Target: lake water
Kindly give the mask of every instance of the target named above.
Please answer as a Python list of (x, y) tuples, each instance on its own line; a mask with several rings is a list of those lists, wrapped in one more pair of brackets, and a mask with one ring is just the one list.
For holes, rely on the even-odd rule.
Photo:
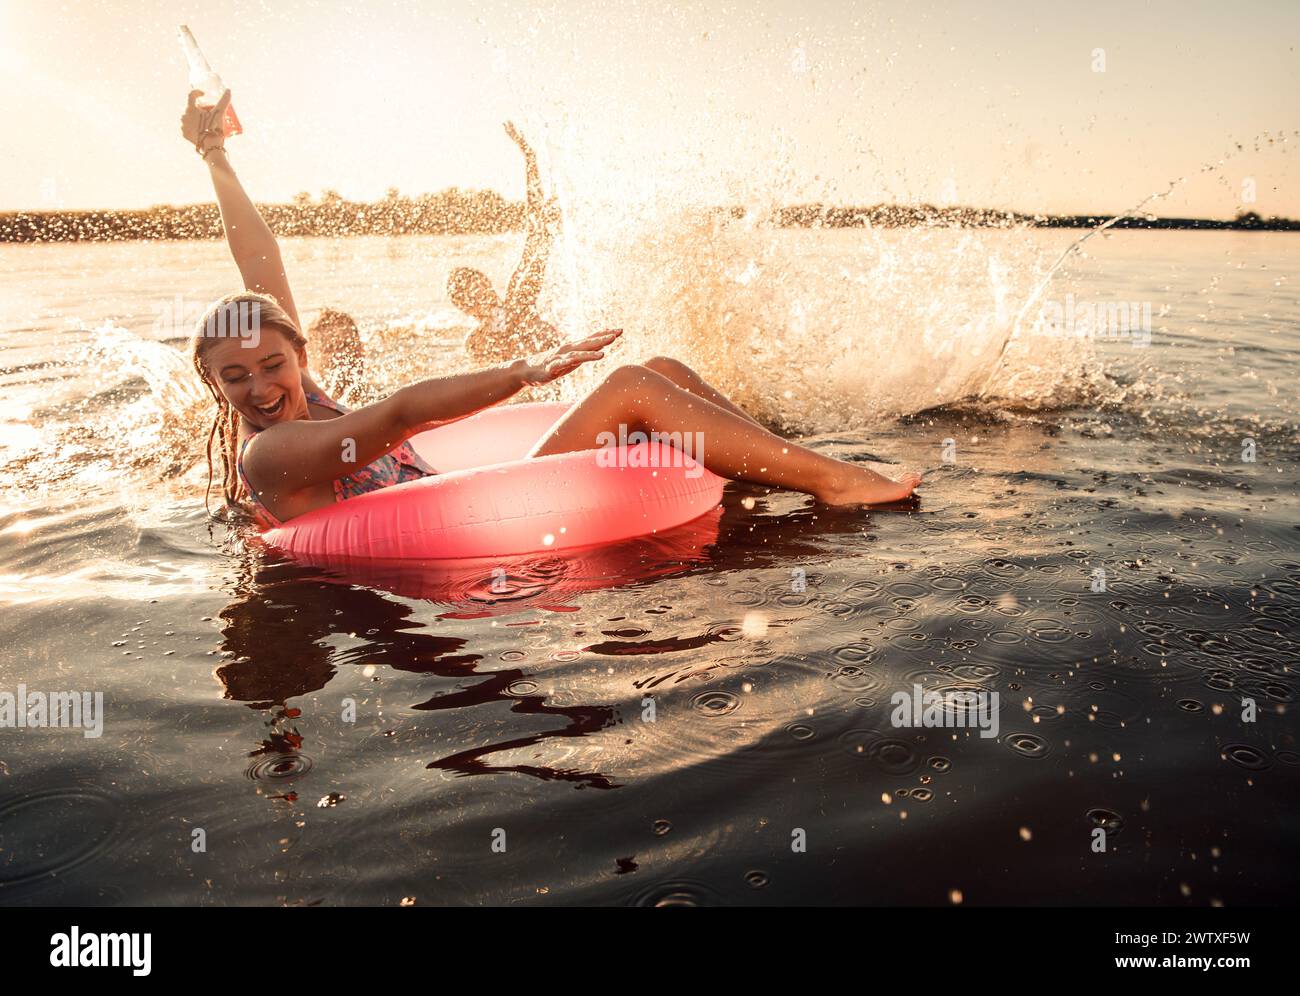
[[(1238, 904), (1291, 902), (1300, 883), (1300, 749), (1294, 700), (1299, 688), (1300, 235), (1129, 231), (1091, 240), (1020, 313), (1074, 233), (1035, 231), (765, 232), (743, 226), (571, 246), (555, 262), (546, 310), (574, 332), (610, 323), (628, 328), (618, 361), (667, 352), (692, 363), (766, 422), (831, 453), (927, 470), (915, 512), (826, 511), (801, 495), (732, 484), (719, 510), (673, 534), (579, 556), (518, 558), (500, 594), (479, 565), (342, 576), (280, 560), (203, 511), (205, 415), (181, 348), (192, 311), (238, 284), (220, 243), (0, 245), (0, 690), (102, 692), (102, 736), (66, 729), (0, 729), (0, 904), (797, 903), (948, 904)], [(377, 390), (461, 366), (458, 322), (442, 290), (451, 265), (477, 265), (504, 282), (518, 238), (291, 239), (284, 253), (303, 317), (328, 304), (357, 316)], [(890, 695), (913, 688), (998, 692), (1000, 735), (891, 725)], [(1080, 305), (1128, 303), (1152, 317), (1140, 336), (1049, 335), (1030, 326), (1044, 301), (1078, 317)]]

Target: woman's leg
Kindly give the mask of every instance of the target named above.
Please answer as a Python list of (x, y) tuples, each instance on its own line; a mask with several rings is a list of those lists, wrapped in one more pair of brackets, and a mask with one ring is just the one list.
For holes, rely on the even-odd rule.
[(535, 456), (597, 448), (600, 432), (617, 432), (620, 424), (627, 426), (627, 432), (702, 433), (702, 451), (693, 455), (719, 476), (806, 492), (829, 504), (868, 504), (892, 502), (906, 498), (920, 481), (919, 475), (906, 474), (898, 483), (864, 468), (830, 458), (777, 436), (753, 422), (683, 388), (665, 376), (643, 366), (631, 365), (616, 369), (558, 422), (529, 454)]
[(666, 356), (656, 356), (647, 360), (641, 365), (665, 376), (679, 387), (705, 399), (757, 425), (762, 424), (701, 378), (695, 371), (682, 362)]

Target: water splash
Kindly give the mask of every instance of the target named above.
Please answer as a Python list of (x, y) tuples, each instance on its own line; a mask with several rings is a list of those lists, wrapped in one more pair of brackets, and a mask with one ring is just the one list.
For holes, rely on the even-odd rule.
[(93, 434), (108, 430), (116, 438), (120, 456), (133, 467), (154, 466), (162, 477), (177, 477), (204, 460), (205, 443), (214, 408), (212, 399), (185, 353), (165, 343), (148, 339), (108, 322), (96, 329), (83, 348), (85, 361), (99, 368), (108, 383), (139, 377), (149, 389), (124, 406), (112, 410), (90, 428)]
[[(583, 253), (557, 279), (548, 303), (564, 328), (624, 327), (620, 359), (631, 363), (661, 352), (686, 360), (764, 421), (802, 432), (843, 431), (885, 416), (908, 414), (970, 398), (987, 383), (1003, 358), (1016, 314), (1041, 282), (1049, 250), (1041, 232), (1021, 225), (998, 229), (957, 229), (942, 225), (901, 229), (793, 229), (777, 227), (772, 209), (753, 208), (738, 218), (703, 209), (620, 215), (613, 204), (597, 204), (574, 202), (568, 228), (582, 233)], [(1059, 340), (1043, 343), (1000, 377), (1009, 403), (1023, 408), (1059, 403), (1090, 354), (1089, 343)], [(592, 371), (568, 384), (567, 396), (578, 397), (598, 375)]]
[[(1154, 191), (1128, 209), (1108, 219), (1078, 238), (1065, 248), (1044, 274), (1038, 284), (1027, 297), (1018, 312), (988, 379), (977, 393), (981, 399), (988, 394), (994, 379), (1007, 355), (1008, 347), (1018, 338), (1023, 320), (1068, 259), (1082, 253), (1082, 247), (1095, 236), (1110, 229), (1125, 218), (1134, 217), (1154, 201), (1168, 199), (1177, 189), (1188, 181), (1188, 176), (1181, 176), (1169, 182), (1165, 189)], [(1215, 162), (1201, 164), (1199, 173), (1219, 172), (1223, 182), (1221, 166), (1237, 155), (1246, 151), (1244, 144), (1238, 143)], [(1285, 133), (1273, 136), (1266, 132), (1253, 138), (1253, 151), (1259, 152), (1261, 140), (1282, 145), (1289, 140)], [(1148, 220), (1154, 220), (1154, 216), (1148, 215)]]

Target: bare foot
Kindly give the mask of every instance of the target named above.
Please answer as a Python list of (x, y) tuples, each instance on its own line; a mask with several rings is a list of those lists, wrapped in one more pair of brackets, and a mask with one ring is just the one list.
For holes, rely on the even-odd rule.
[(885, 504), (900, 501), (912, 495), (916, 487), (920, 485), (922, 478), (920, 474), (908, 472), (902, 475), (897, 482), (863, 468), (856, 468), (859, 473), (817, 494), (818, 500), (831, 505), (866, 505)]

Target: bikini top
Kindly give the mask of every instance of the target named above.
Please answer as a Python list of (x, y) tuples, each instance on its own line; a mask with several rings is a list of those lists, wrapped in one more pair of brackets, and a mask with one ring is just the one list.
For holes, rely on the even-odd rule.
[[(409, 442), (404, 442), (382, 457), (350, 474), (333, 481), (335, 500), (341, 501), (397, 484), (437, 474), (417, 453)], [(268, 529), (282, 524), (265, 506), (247, 479), (243, 465), (244, 450), (253, 437), (254, 432), (240, 446), (237, 469), (240, 480), (252, 506), (257, 522)], [(306, 391), (307, 402), (344, 414), (350, 412), (349, 408), (317, 392)]]

